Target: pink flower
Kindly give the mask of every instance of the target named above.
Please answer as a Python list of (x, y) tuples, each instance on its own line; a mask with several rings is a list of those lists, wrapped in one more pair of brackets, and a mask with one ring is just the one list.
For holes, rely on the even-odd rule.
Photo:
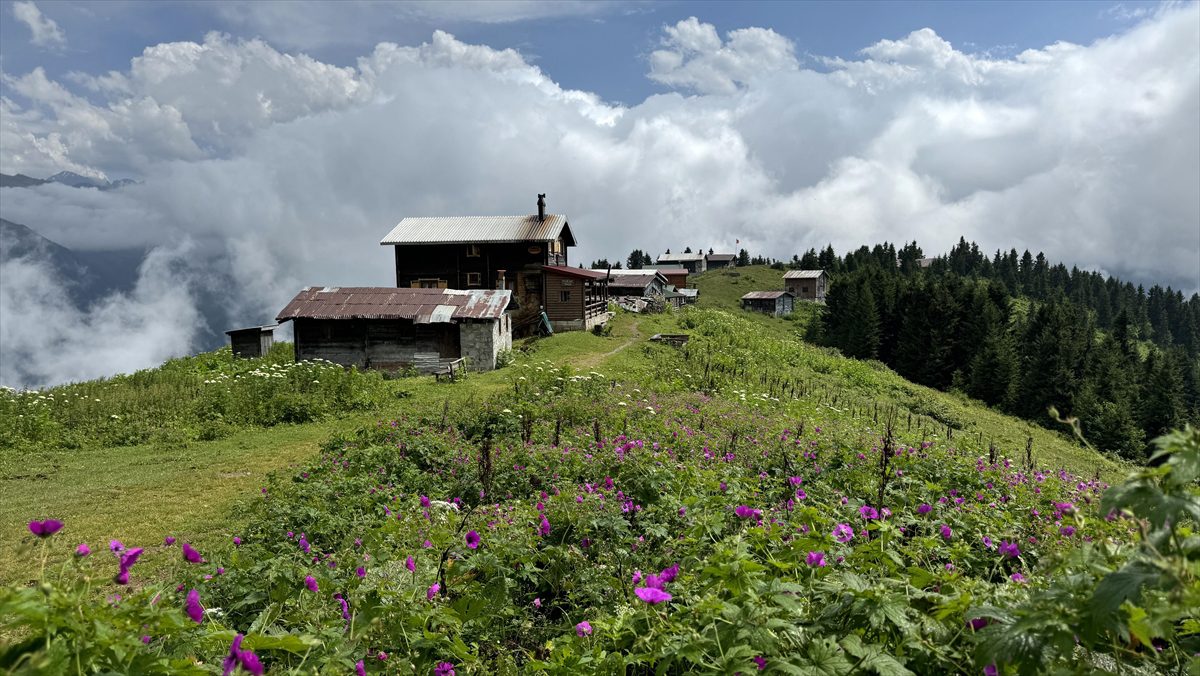
[(434, 671), (434, 676), (457, 676), (453, 664), (448, 662), (442, 662), (437, 664)]
[(188, 593), (186, 598), (185, 611), (192, 620), (197, 623), (201, 623), (203, 616), (203, 608), (200, 603), (198, 591), (192, 588)]
[(177, 539), (173, 536), (168, 536), (164, 538), (164, 545), (169, 546), (173, 545)]
[(999, 547), (999, 553), (1010, 558), (1015, 558), (1019, 557), (1021, 553), (1018, 544), (1015, 542), (1002, 541)]
[(366, 574), (365, 567), (359, 566), (356, 570), (356, 576), (360, 578), (365, 578)]
[(578, 636), (581, 637), (591, 635), (593, 631), (593, 629), (589, 622), (583, 621), (576, 625), (575, 629)]
[(405, 567), (411, 572), (415, 572), (415, 560), (411, 555), (406, 558)]
[(479, 547), (481, 539), (479, 535), (475, 530), (470, 530), (465, 537), (465, 542), (470, 549), (475, 549)]
[(943, 538), (949, 540), (952, 536), (952, 530), (947, 524), (943, 524), (940, 529), (941, 534)]
[(235, 546), (239, 546), (242, 542), (241, 538), (237, 536), (234, 536), (232, 540), (232, 541)]
[(309, 575), (304, 578), (304, 583), (307, 589), (312, 592), (318, 592), (319, 588), (317, 580), (313, 576)]
[(1020, 572), (1014, 572), (1010, 577), (1011, 580), (1016, 583), (1022, 583), (1026, 582), (1026, 578)]
[(551, 531), (551, 527), (549, 522), (547, 518), (543, 515), (541, 521), (539, 529), (539, 535), (544, 537), (549, 535)]
[(62, 529), (64, 525), (62, 521), (55, 519), (48, 519), (43, 521), (30, 521), (27, 526), (31, 533), (40, 538), (45, 538), (49, 537)]
[(663, 602), (669, 601), (673, 598), (672, 595), (659, 588), (648, 586), (635, 589), (635, 594), (643, 601), (649, 604), (654, 605)]
[(742, 519), (757, 518), (761, 517), (761, 510), (753, 509), (745, 505), (740, 505), (735, 508), (735, 514)]
[(756, 664), (759, 671), (765, 670), (767, 661), (763, 656), (757, 656), (752, 659)]
[(437, 595), (441, 588), (440, 583), (435, 583), (427, 589), (427, 600), (432, 600), (436, 594)]
[(663, 583), (668, 583), (673, 582), (676, 578), (679, 572), (679, 564), (674, 564), (660, 572), (659, 576)]
[(862, 518), (869, 520), (878, 519), (879, 515), (878, 511), (874, 508), (868, 505), (864, 505), (859, 509), (859, 513)]
[(932, 510), (932, 506), (927, 503), (922, 503), (917, 509), (917, 513), (921, 515), (927, 514)]
[(540, 598), (535, 598), (533, 602), (534, 607), (539, 609), (542, 607), (542, 603)]
[(90, 555), (91, 551), (89, 546), (85, 543), (80, 543), (77, 547), (75, 551), (75, 555), (80, 558)]
[(363, 660), (360, 660), (355, 663), (355, 672), (356, 676), (366, 676), (366, 672), (364, 662)]
[(814, 551), (809, 551), (807, 557), (807, 564), (811, 567), (823, 567), (827, 565), (824, 556), (824, 552)]

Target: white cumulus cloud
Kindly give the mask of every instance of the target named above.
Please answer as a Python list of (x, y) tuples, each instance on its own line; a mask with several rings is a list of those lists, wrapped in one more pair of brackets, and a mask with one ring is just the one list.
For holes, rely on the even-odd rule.
[[(163, 308), (151, 289), (178, 274), (169, 306), (202, 307), (209, 331), (267, 321), (304, 285), (386, 285), (394, 282), (391, 252), (377, 242), (403, 216), (530, 213), (537, 193), (549, 193), (550, 210), (568, 213), (580, 244), (571, 262), (623, 258), (631, 249), (733, 248), (736, 239), (753, 253), (783, 258), (830, 243), (841, 251), (869, 242), (918, 240), (929, 253), (943, 252), (964, 236), (986, 249), (1043, 250), (1051, 260), (1190, 291), (1200, 289), (1200, 128), (1200, 6), (1191, 4), (1158, 13), (1122, 33), (1089, 45), (1054, 44), (1009, 58), (963, 53), (929, 29), (878, 41), (850, 60), (825, 60), (818, 69), (799, 66), (790, 42), (765, 28), (720, 34), (692, 19), (664, 30), (664, 51), (680, 56), (677, 64), (651, 62), (649, 76), (679, 89), (629, 106), (608, 105), (591, 92), (565, 89), (516, 51), (466, 43), (441, 30), (420, 46), (380, 43), (347, 69), (279, 51), (262, 40), (241, 41), (215, 34), (200, 42), (151, 46), (125, 70), (55, 82), (40, 71), (5, 76), (0, 121), (0, 170), (81, 167), (110, 175), (133, 171), (144, 183), (108, 192), (55, 186), (4, 190), (0, 214), (72, 248), (173, 247), (190, 240), (189, 262), (218, 271), (222, 283), (203, 286), (189, 268), (146, 277), (145, 290), (125, 298), (124, 316), (159, 321), (179, 352), (198, 346), (205, 327), (166, 312), (136, 314), (136, 306)], [(58, 312), (45, 321), (67, 334), (80, 323), (102, 331), (116, 326)], [(3, 283), (13, 298), (44, 282), (28, 274)], [(30, 382), (53, 382), (61, 373), (34, 363)], [(8, 300), (0, 306), (0, 325), (13, 318)], [(144, 366), (163, 354), (148, 350)], [(112, 371), (130, 364), (114, 358)]]

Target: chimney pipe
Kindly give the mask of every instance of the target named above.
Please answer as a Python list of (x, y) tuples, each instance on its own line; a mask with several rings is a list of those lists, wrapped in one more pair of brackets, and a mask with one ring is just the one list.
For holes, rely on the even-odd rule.
[(537, 203), (538, 209), (538, 218), (540, 222), (545, 220), (545, 194), (538, 194), (538, 199)]

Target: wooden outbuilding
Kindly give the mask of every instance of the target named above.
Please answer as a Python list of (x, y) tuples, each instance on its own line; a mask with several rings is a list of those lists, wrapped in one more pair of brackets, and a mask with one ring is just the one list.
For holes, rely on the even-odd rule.
[(666, 278), (655, 269), (635, 269), (633, 270), (610, 270), (609, 294), (613, 296), (650, 297), (662, 297), (668, 285)]
[(705, 256), (706, 268), (710, 270), (731, 267), (736, 267), (737, 263), (737, 254), (726, 254), (712, 253), (711, 251)]
[(748, 310), (780, 316), (790, 315), (793, 310), (794, 295), (787, 291), (756, 291), (748, 293), (741, 297), (742, 308)]
[(785, 290), (793, 294), (796, 299), (814, 301), (823, 303), (825, 301), (829, 280), (827, 273), (823, 270), (793, 270), (784, 273), (784, 284)]
[(657, 257), (656, 264), (677, 264), (681, 265), (693, 274), (699, 274), (706, 271), (706, 256), (702, 253), (681, 253), (673, 254), (667, 253)]
[(588, 330), (608, 320), (609, 280), (607, 271), (547, 265), (542, 268), (545, 280), (544, 293), (544, 308), (554, 331)]
[(346, 366), (387, 370), (414, 368), (423, 372), (439, 371), (465, 357), (473, 370), (494, 370), (498, 353), (512, 346), (511, 320), (507, 311), (512, 296), (509, 290), (469, 290), (374, 287), (306, 287), (276, 316), (278, 322), (293, 321), (296, 360), (323, 359)]
[(278, 324), (264, 325), (230, 330), (225, 333), (229, 336), (233, 357), (250, 358), (257, 358), (266, 355), (271, 349), (273, 345), (273, 333)]

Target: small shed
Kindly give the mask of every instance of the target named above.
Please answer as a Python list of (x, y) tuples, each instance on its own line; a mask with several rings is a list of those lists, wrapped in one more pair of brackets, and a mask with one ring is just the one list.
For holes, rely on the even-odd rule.
[(230, 339), (231, 347), (234, 357), (249, 358), (257, 358), (266, 355), (271, 349), (273, 345), (273, 333), (278, 324), (265, 325), (238, 329), (233, 329), (226, 332)]
[(785, 290), (793, 294), (796, 299), (814, 301), (824, 303), (829, 281), (827, 273), (823, 270), (793, 270), (784, 273), (784, 284)]
[(545, 311), (555, 332), (578, 330), (591, 330), (594, 326), (605, 323), (609, 317), (608, 312), (609, 281), (607, 271), (547, 265), (542, 268), (545, 279), (543, 294)]
[(656, 260), (656, 264), (660, 265), (665, 264), (680, 264), (692, 274), (699, 274), (706, 271), (706, 256), (702, 253), (682, 253), (672, 254), (668, 253), (659, 256)]
[(498, 352), (511, 348), (511, 319), (506, 311), (509, 306), (512, 292), (508, 290), (467, 290), (381, 287), (306, 287), (277, 315), (277, 321), (294, 321), (295, 356), (297, 360), (322, 359), (346, 366), (392, 370), (411, 367), (424, 372), (436, 372), (465, 357), (474, 370), (493, 370)]
[(737, 255), (731, 253), (727, 254), (721, 253), (710, 253), (705, 256), (706, 262), (706, 266), (708, 270), (732, 267), (736, 267), (737, 259)]
[(794, 295), (787, 291), (757, 291), (748, 293), (741, 297), (741, 301), (743, 309), (761, 312), (778, 316), (784, 316), (792, 314)]
[(678, 288), (687, 288), (689, 272), (682, 264), (674, 264), (657, 264), (653, 269), (663, 275), (669, 285), (672, 285)]

